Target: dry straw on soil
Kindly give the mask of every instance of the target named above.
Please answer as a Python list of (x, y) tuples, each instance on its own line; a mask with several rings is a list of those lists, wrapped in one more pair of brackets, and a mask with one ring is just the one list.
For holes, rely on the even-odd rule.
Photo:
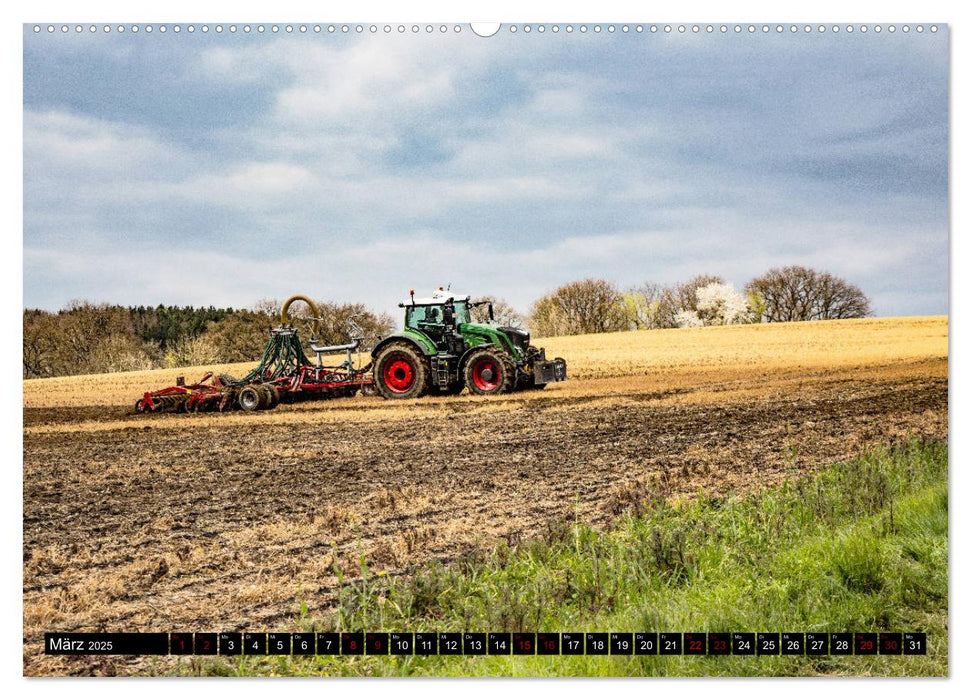
[[(363, 397), (304, 403), (251, 414), (133, 415), (130, 408), (144, 390), (165, 386), (181, 373), (191, 382), (204, 368), (24, 381), (24, 669), (29, 674), (94, 671), (40, 652), (46, 629), (299, 629), (301, 606), (318, 619), (335, 603), (339, 570), (347, 580), (359, 574), (362, 557), (375, 574), (404, 574), (432, 558), (448, 561), (477, 548), (526, 539), (564, 517), (602, 524), (651, 497), (691, 498), (701, 490), (711, 493), (754, 490), (858, 454), (865, 446), (921, 435), (947, 439), (947, 318), (933, 317), (655, 331), (546, 339), (547, 355), (567, 358), (571, 379), (543, 390), (495, 397), (430, 397), (398, 403)], [(246, 364), (216, 369), (240, 376), (252, 366)]]
[[(720, 373), (725, 370), (764, 370), (850, 367), (947, 357), (948, 347), (947, 317), (909, 317), (799, 323), (788, 323), (616, 333), (537, 339), (535, 343), (546, 347), (548, 357), (562, 356), (568, 360), (570, 379), (617, 378), (683, 371)], [(242, 376), (256, 364), (250, 363), (28, 380), (24, 381), (24, 407), (91, 406), (132, 406), (144, 391), (173, 384), (178, 374), (193, 382), (207, 371)]]

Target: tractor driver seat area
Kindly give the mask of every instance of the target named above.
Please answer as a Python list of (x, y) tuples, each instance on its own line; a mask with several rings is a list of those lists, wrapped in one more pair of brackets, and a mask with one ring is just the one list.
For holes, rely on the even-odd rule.
[(429, 307), (426, 314), (426, 320), (423, 326), (423, 331), (437, 343), (441, 342), (444, 336), (445, 328), (442, 324), (441, 311), (438, 307)]
[(445, 330), (442, 320), (442, 313), (440, 308), (433, 306), (426, 307), (416, 307), (413, 311), (413, 316), (414, 322), (413, 327), (420, 331), (437, 343), (441, 342), (443, 338)]

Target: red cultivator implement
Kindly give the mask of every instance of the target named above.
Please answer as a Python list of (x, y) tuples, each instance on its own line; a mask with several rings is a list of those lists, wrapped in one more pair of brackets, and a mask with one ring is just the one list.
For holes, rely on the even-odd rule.
[[(318, 316), (315, 306), (306, 297), (294, 296), (285, 303), (281, 315), (281, 326), (272, 329), (269, 341), (258, 366), (241, 379), (208, 373), (198, 383), (187, 385), (181, 376), (173, 386), (147, 393), (135, 405), (139, 413), (164, 411), (187, 412), (242, 410), (250, 411), (272, 409), (282, 401), (291, 402), (308, 399), (354, 396), (359, 391), (372, 394), (374, 382), (371, 373), (371, 362), (360, 368), (354, 368), (352, 352), (359, 347), (363, 334), (353, 319), (349, 320), (351, 342), (345, 345), (319, 346), (312, 340), (310, 346), (318, 358), (315, 364), (306, 356), (295, 328), (290, 325), (287, 312), (293, 301), (302, 300), (309, 305), (314, 318), (315, 330)], [(346, 351), (346, 361), (336, 366), (323, 365), (323, 355)]]
[[(293, 296), (283, 306), (280, 326), (274, 329), (258, 366), (240, 380), (221, 375), (213, 379), (211, 373), (192, 386), (180, 381), (175, 386), (146, 394), (136, 405), (137, 411), (223, 411), (237, 408), (248, 411), (272, 408), (282, 401), (290, 402), (306, 398), (343, 397), (361, 393), (377, 393), (387, 399), (409, 399), (431, 394), (454, 397), (466, 389), (473, 395), (496, 395), (519, 390), (536, 390), (567, 379), (567, 366), (564, 358), (547, 359), (545, 349), (533, 346), (525, 329), (502, 325), (495, 318), (491, 300), (472, 301), (471, 297), (440, 288), (430, 297), (416, 299), (412, 289), (409, 300), (398, 305), (404, 309), (404, 329), (380, 340), (371, 351), (371, 363), (356, 369), (351, 355), (362, 343), (363, 333), (351, 317), (349, 344), (322, 347), (312, 338), (309, 347), (316, 355), (316, 363), (308, 359), (287, 314), (290, 305), (298, 299), (307, 303), (313, 315), (312, 335), (319, 336), (319, 318), (314, 304), (304, 296)], [(346, 351), (346, 361), (334, 366), (323, 365), (323, 356)], [(488, 320), (473, 321), (472, 309), (488, 304)]]
[(176, 380), (176, 385), (152, 392), (146, 392), (143, 398), (137, 401), (135, 405), (136, 411), (140, 413), (148, 412), (171, 411), (184, 412), (188, 410), (200, 410), (189, 405), (192, 400), (195, 406), (222, 399), (228, 387), (222, 383), (222, 378), (213, 378), (213, 373), (209, 371), (198, 383), (186, 385), (182, 376)]

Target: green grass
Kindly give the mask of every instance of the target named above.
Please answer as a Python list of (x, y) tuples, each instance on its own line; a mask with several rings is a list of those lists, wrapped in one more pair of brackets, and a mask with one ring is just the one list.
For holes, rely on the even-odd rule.
[(926, 631), (929, 655), (921, 657), (346, 657), (217, 659), (180, 668), (179, 672), (212, 675), (383, 675), (590, 676), (905, 675), (938, 676), (947, 674), (948, 464), (946, 443), (916, 439), (900, 446), (874, 449), (856, 459), (753, 495), (716, 498), (700, 494), (689, 503), (637, 502), (605, 532), (571, 521), (554, 523), (543, 536), (514, 547), (500, 546), (446, 566), (433, 562), (405, 578), (373, 577), (364, 562), (362, 578), (342, 585), (339, 605), (324, 618), (297, 617), (300, 630), (454, 631)]

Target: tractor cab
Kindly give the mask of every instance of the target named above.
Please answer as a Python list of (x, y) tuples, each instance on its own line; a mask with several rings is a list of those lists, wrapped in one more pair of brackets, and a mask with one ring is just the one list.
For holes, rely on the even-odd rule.
[[(403, 330), (381, 340), (372, 351), (376, 391), (387, 398), (414, 398), (430, 391), (447, 395), (459, 393), (465, 388), (476, 394), (502, 393), (518, 389), (541, 388), (551, 382), (566, 379), (566, 362), (560, 358), (548, 362), (544, 349), (531, 346), (529, 334), (521, 329), (502, 326), (494, 320), (493, 302), (487, 299), (474, 301), (469, 297), (440, 288), (427, 297), (415, 297), (414, 291), (398, 306), (404, 309)], [(488, 309), (488, 321), (478, 322), (472, 319), (472, 308), (486, 305)]]
[(460, 330), (463, 324), (471, 323), (470, 308), (470, 297), (466, 295), (458, 295), (438, 289), (431, 297), (419, 298), (412, 297), (398, 306), (405, 308), (404, 329), (410, 331), (419, 333), (429, 339), (437, 352), (460, 352), (465, 348)]
[(456, 327), (461, 324), (471, 322), (470, 309), (470, 297), (466, 295), (457, 295), (439, 290), (430, 297), (424, 298), (412, 297), (398, 306), (405, 308), (405, 327), (421, 332), (430, 327), (434, 328), (448, 326)]

